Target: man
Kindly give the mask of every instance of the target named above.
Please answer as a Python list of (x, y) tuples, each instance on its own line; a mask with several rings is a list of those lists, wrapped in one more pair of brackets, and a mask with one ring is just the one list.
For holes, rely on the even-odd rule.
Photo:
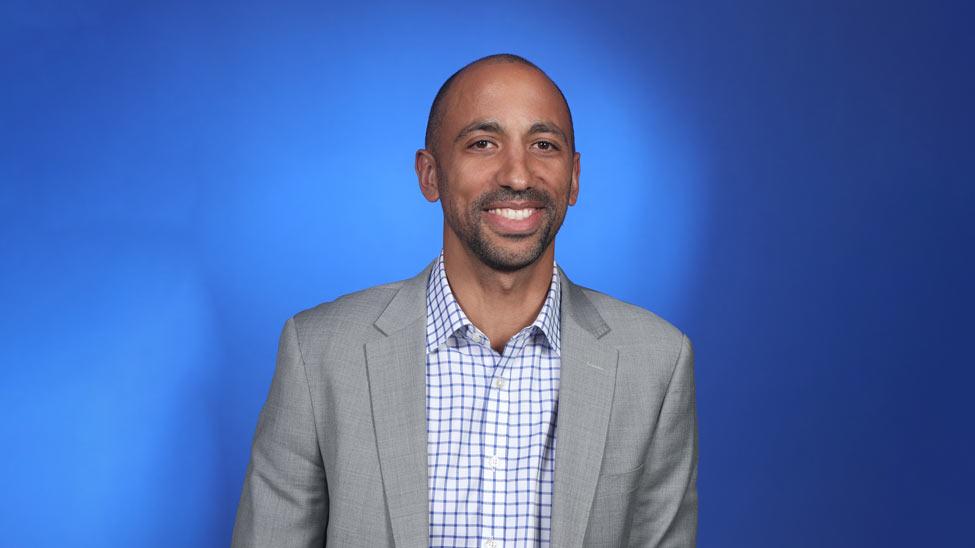
[(697, 446), (692, 349), (684, 334), (651, 313), (573, 284), (554, 263), (554, 239), (569, 206), (577, 201), (580, 164), (568, 105), (558, 87), (537, 67), (519, 56), (496, 55), (469, 64), (445, 82), (431, 108), (425, 148), (416, 153), (416, 169), (422, 194), (430, 201), (440, 200), (444, 215), (443, 253), (415, 278), (355, 293), (303, 312), (288, 320), (282, 333), (275, 377), (260, 417), (234, 531), (233, 546), (506, 546), (694, 546), (697, 521)]

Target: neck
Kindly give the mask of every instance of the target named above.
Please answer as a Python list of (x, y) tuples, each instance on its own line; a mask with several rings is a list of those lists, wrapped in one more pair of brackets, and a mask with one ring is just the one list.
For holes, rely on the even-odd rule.
[(454, 297), (469, 320), (489, 338), (493, 349), (498, 352), (502, 352), (509, 339), (534, 321), (541, 309), (551, 284), (554, 261), (554, 241), (535, 262), (517, 271), (511, 272), (497, 271), (486, 265), (456, 240), (445, 238), (444, 251), (444, 265), (450, 287)]

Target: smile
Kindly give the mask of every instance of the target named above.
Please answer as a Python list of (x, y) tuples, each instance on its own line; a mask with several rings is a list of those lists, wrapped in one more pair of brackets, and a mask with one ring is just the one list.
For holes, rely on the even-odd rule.
[(506, 208), (499, 208), (487, 210), (488, 212), (502, 217), (506, 219), (515, 220), (523, 220), (529, 218), (536, 210), (533, 208), (516, 209)]

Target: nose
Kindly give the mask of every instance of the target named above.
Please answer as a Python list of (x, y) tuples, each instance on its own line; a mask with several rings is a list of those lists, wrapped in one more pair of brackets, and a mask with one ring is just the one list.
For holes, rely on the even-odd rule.
[(498, 183), (502, 186), (510, 188), (514, 190), (525, 190), (531, 186), (531, 170), (528, 162), (529, 158), (525, 151), (518, 148), (520, 147), (510, 147), (505, 151), (504, 158), (504, 162), (498, 173)]

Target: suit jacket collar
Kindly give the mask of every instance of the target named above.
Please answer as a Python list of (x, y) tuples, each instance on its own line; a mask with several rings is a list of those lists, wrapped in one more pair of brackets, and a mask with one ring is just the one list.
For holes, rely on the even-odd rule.
[[(382, 478), (395, 544), (404, 546), (427, 545), (429, 529), (425, 368), (426, 284), (433, 262), (416, 276), (403, 282), (374, 325), (386, 336), (367, 343), (365, 348), (370, 395)], [(601, 464), (614, 391), (618, 351), (599, 341), (611, 329), (581, 288), (572, 284), (559, 267), (561, 291), (561, 363), (552, 523), (552, 546), (581, 546)]]

